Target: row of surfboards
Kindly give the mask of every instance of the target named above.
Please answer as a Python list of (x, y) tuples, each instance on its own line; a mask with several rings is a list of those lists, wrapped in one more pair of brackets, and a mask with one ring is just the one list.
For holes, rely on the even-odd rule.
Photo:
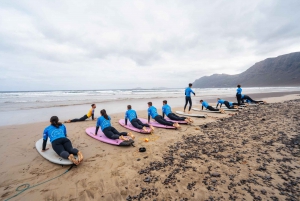
[[(48, 150), (44, 152), (41, 150), (43, 142), (43, 139), (41, 139), (37, 141), (35, 145), (37, 150), (43, 157), (51, 162), (62, 165), (71, 165), (72, 163), (71, 161), (62, 158), (58, 155), (56, 153), (51, 147), (51, 144), (49, 140), (48, 140), (47, 144)], [(107, 138), (101, 130), (102, 129), (99, 129), (97, 135), (94, 134), (96, 129), (95, 127), (90, 127), (86, 129), (86, 134), (95, 139), (99, 141), (114, 145), (121, 146), (128, 146), (132, 144), (134, 142), (131, 140), (127, 141), (119, 140), (120, 139), (115, 140)], [(128, 129), (137, 132), (144, 134), (148, 134), (151, 132), (146, 132), (143, 130), (138, 129), (132, 126), (128, 120), (128, 122), (126, 126), (125, 123), (125, 119), (121, 119), (120, 121), (119, 119), (119, 124)], [(180, 111), (176, 111), (177, 114), (185, 116), (188, 116), (200, 118), (206, 118), (207, 116), (208, 115), (194, 114), (188, 114)], [(176, 128), (172, 126), (168, 126), (160, 124), (154, 121), (150, 121), (150, 124), (154, 127), (171, 129), (175, 129)], [(175, 121), (171, 120), (167, 117), (166, 120), (183, 124), (187, 124), (186, 123), (185, 121)], [(144, 123), (148, 123), (147, 119), (138, 118)], [(195, 111), (202, 111), (202, 110), (195, 108), (191, 108)], [(203, 110), (203, 112), (213, 112), (215, 111), (211, 111)], [(237, 111), (237, 109), (233, 110), (230, 111)]]

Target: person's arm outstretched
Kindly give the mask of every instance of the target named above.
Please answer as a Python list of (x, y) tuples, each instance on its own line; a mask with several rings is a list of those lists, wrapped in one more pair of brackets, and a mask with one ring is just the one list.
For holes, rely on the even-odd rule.
[(43, 140), (42, 151), (45, 151), (49, 149), (50, 148), (46, 148), (48, 137), (48, 132), (46, 130), (45, 128), (43, 136)]

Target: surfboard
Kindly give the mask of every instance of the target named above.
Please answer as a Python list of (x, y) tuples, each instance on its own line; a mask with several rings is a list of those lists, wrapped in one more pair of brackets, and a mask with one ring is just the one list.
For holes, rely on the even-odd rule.
[(120, 125), (130, 130), (141, 133), (145, 134), (149, 134), (151, 133), (151, 129), (147, 127), (147, 128), (149, 131), (147, 132), (142, 129), (135, 128), (130, 122), (128, 119), (127, 124), (126, 126), (125, 124), (125, 119), (120, 119), (119, 122)]
[(168, 121), (175, 122), (177, 122), (179, 124), (187, 124), (187, 122), (185, 121), (179, 121), (173, 120), (167, 117), (164, 118)]
[[(176, 127), (170, 126), (163, 125), (155, 121), (150, 121), (150, 123), (148, 124), (150, 124), (154, 127), (162, 128), (175, 129), (175, 128)], [(138, 118), (142, 121), (140, 122), (147, 123), (148, 123), (148, 120), (146, 119)]]
[(184, 116), (187, 116), (201, 118), (206, 118), (206, 115), (195, 114), (191, 114), (185, 113), (181, 111), (176, 111), (176, 113)]
[[(46, 148), (50, 148), (42, 153), (43, 138), (41, 138), (41, 139), (37, 141), (35, 145), (37, 150), (44, 158), (53, 163), (63, 165), (70, 165), (74, 164), (70, 161), (71, 160), (65, 159), (61, 157), (54, 151), (50, 142), (50, 140), (48, 137)], [(74, 157), (77, 159), (77, 156)]]
[(118, 146), (128, 146), (133, 145), (131, 144), (135, 142), (131, 139), (128, 141), (124, 141), (119, 139), (115, 139), (117, 140), (107, 138), (101, 130), (102, 129), (99, 129), (97, 135), (94, 134), (96, 129), (95, 127), (90, 127), (86, 129), (86, 134), (95, 139), (102, 142)]
[(219, 111), (215, 111), (203, 110), (196, 108), (192, 108), (192, 110), (200, 112), (204, 112), (213, 113), (222, 113)]
[(239, 109), (232, 109), (224, 108), (226, 109), (222, 108), (224, 111), (239, 111)]

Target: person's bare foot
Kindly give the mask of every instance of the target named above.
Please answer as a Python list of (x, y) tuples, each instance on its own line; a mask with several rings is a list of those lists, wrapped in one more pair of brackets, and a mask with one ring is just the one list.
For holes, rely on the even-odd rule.
[(133, 139), (135, 139), (135, 137), (130, 131), (127, 135), (131, 137)]
[(268, 102), (264, 101), (262, 102), (265, 104)]
[(144, 130), (142, 131), (148, 132), (148, 129), (147, 131), (146, 127), (141, 128)]
[(71, 120), (66, 120), (68, 121), (64, 121), (64, 123), (71, 123)]
[(189, 121), (190, 120), (186, 118), (184, 121), (188, 124), (192, 123)]
[(154, 128), (151, 124), (150, 127), (153, 133), (154, 129)]
[(220, 109), (220, 112), (223, 114), (225, 114), (225, 111), (222, 109)]
[(70, 154), (68, 158), (68, 159), (76, 165), (80, 164), (79, 163), (75, 158), (73, 154)]
[(177, 123), (175, 123), (172, 125), (176, 128), (180, 128), (180, 125)]
[(81, 152), (79, 150), (77, 154), (79, 163), (83, 160), (83, 156)]
[(121, 140), (125, 141), (129, 141), (129, 139), (124, 137), (122, 134), (119, 138)]
[(188, 118), (191, 123), (193, 123), (193, 119), (189, 117), (190, 118)]

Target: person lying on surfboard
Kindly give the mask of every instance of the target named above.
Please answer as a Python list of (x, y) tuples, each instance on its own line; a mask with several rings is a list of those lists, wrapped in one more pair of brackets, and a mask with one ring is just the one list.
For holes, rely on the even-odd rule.
[(170, 126), (172, 126), (176, 128), (180, 128), (180, 125), (178, 123), (174, 123), (166, 120), (160, 115), (158, 115), (157, 110), (153, 105), (152, 107), (152, 102), (148, 102), (148, 123), (150, 123), (150, 115), (154, 120), (163, 125)]
[(203, 107), (207, 109), (207, 110), (214, 111), (221, 111), (219, 112), (224, 113), (226, 112), (222, 109), (218, 109), (214, 108), (211, 106), (209, 106), (209, 105), (206, 101), (200, 100), (200, 102), (202, 105), (202, 109), (203, 111)]
[(247, 95), (241, 95), (242, 102), (243, 104), (245, 100), (247, 103), (264, 104), (267, 102), (265, 101), (258, 101), (254, 100), (250, 97)]
[(162, 109), (162, 113), (163, 119), (165, 115), (172, 120), (179, 121), (185, 121), (189, 124), (193, 122), (193, 120), (189, 117), (180, 117), (173, 113), (172, 114), (171, 107), (167, 104), (167, 100), (164, 100), (163, 103)]
[[(57, 116), (51, 116), (50, 121), (51, 125), (45, 128), (43, 134), (43, 143), (42, 150), (43, 152), (48, 150), (50, 148), (46, 148), (48, 137), (50, 138), (50, 141), (52, 145), (53, 150), (60, 156), (65, 159), (69, 159), (72, 162), (77, 165), (83, 160), (83, 156), (81, 152), (78, 150), (72, 147), (72, 143), (71, 142), (67, 137), (67, 133), (66, 128), (63, 124), (59, 122), (59, 120)], [(78, 160), (75, 159), (74, 155), (78, 155)]]
[(99, 117), (96, 124), (96, 129), (95, 134), (96, 136), (100, 126), (103, 133), (104, 133), (107, 138), (112, 139), (118, 139), (126, 141), (130, 140), (129, 139), (124, 137), (125, 136), (130, 136), (133, 140), (135, 137), (131, 132), (127, 133), (128, 132), (123, 132), (119, 133), (115, 128), (111, 126), (111, 119), (107, 114), (105, 109), (103, 109), (100, 111), (101, 117)]
[(223, 103), (228, 109), (236, 109), (238, 108), (237, 104), (238, 106), (238, 103), (235, 103), (220, 99), (219, 97), (217, 100), (217, 103), (216, 107), (217, 109), (220, 103), (220, 109), (222, 106)]
[(92, 120), (94, 120), (94, 111), (96, 107), (96, 104), (92, 104), (91, 107), (91, 108), (88, 112), (88, 113), (84, 115), (84, 116), (80, 118), (76, 118), (71, 120), (69, 119), (70, 120), (63, 122), (65, 123), (69, 123), (73, 122), (84, 121), (89, 118), (92, 117)]
[(131, 105), (128, 105), (127, 108), (128, 109), (125, 114), (125, 125), (127, 125), (127, 120), (128, 118), (133, 127), (140, 129), (142, 129), (147, 132), (148, 132), (150, 131), (146, 129), (146, 127), (150, 127), (152, 132), (153, 130), (154, 132), (154, 127), (151, 125), (147, 124), (143, 124), (138, 118), (135, 110), (132, 109)]

